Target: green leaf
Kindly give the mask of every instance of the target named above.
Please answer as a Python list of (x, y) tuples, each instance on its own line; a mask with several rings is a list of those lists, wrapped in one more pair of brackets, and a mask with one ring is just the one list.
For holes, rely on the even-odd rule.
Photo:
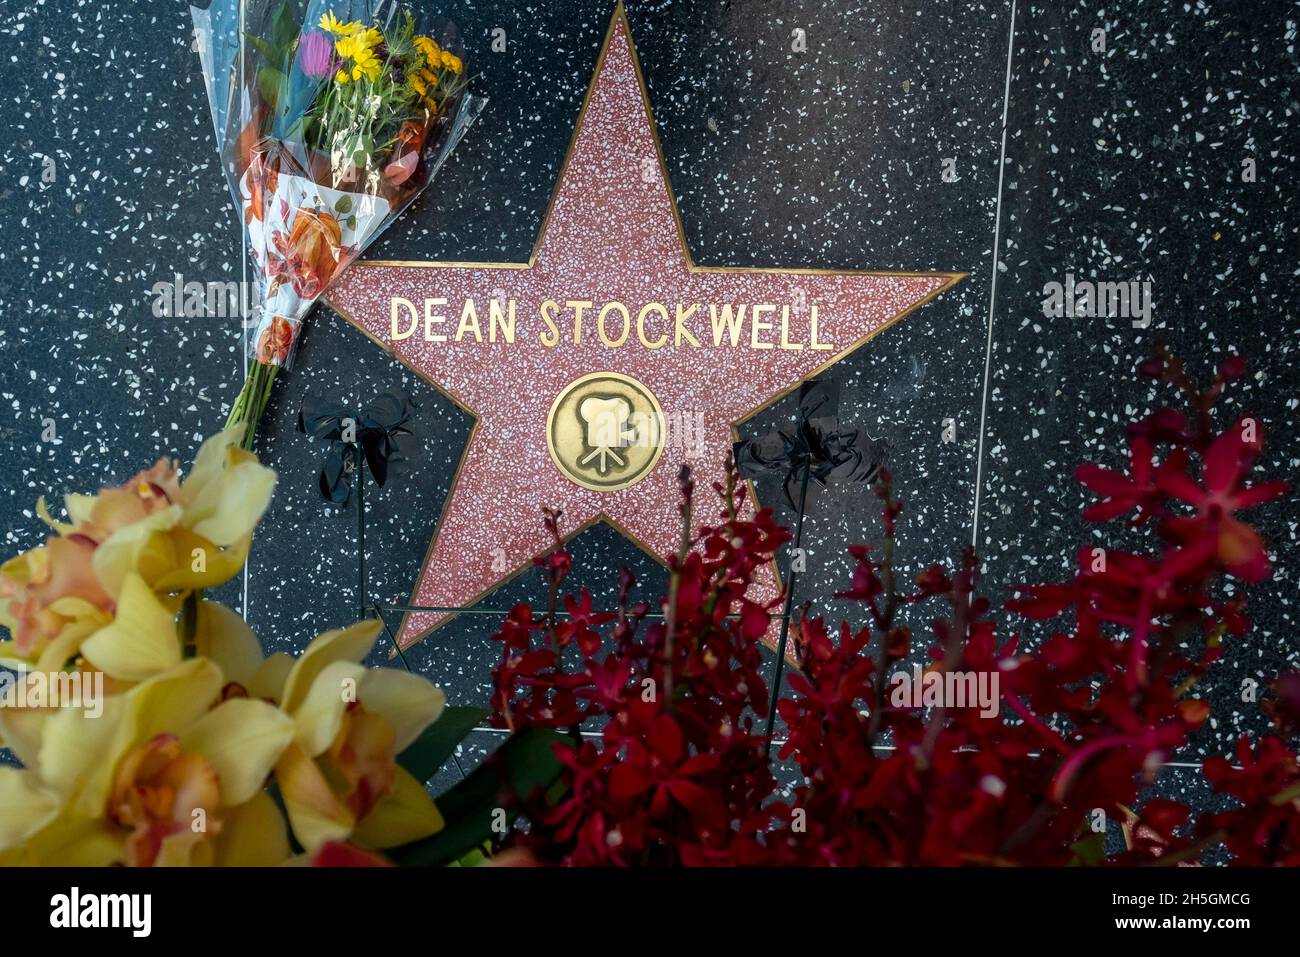
[(1105, 857), (1105, 836), (1104, 831), (1090, 834), (1071, 845), (1071, 849), (1075, 855), (1068, 866), (1098, 866)]
[(255, 35), (245, 33), (246, 40), (271, 67), (279, 67), (280, 55), (273, 45), (265, 40)]
[(315, 118), (309, 115), (304, 115), (295, 119), (285, 132), (283, 138), (301, 141), (308, 141), (312, 136), (314, 127), (318, 124)]
[(445, 708), (437, 720), (432, 724), (397, 757), (398, 763), (414, 777), (426, 783), (446, 762), (461, 741), (489, 715), (489, 710), (473, 707), (458, 706)]
[(483, 847), (474, 849), (446, 866), (453, 867), (475, 867), (482, 866), (488, 863), (490, 859), (488, 855), (491, 846), (486, 845)]
[(536, 728), (522, 731), (510, 736), (495, 753), (467, 777), (435, 801), (447, 825), (439, 833), (390, 852), (390, 857), (402, 866), (443, 866), (457, 860), (492, 839), (495, 813), (510, 797), (525, 797), (537, 789), (547, 790), (559, 778), (562, 767), (553, 750), (554, 745), (572, 746), (569, 738), (553, 730)]
[(298, 36), (299, 26), (289, 3), (287, 2), (281, 5), (273, 17), (271, 27), (271, 43), (281, 51), (281, 55), (287, 57), (289, 49)]
[(264, 101), (274, 109), (279, 103), (282, 89), (287, 85), (287, 78), (280, 71), (270, 67), (262, 67), (257, 72), (256, 80), (258, 91)]
[(336, 212), (342, 215), (346, 215), (352, 211), (353, 206), (352, 201), (349, 196), (345, 194), (339, 197), (334, 207)]

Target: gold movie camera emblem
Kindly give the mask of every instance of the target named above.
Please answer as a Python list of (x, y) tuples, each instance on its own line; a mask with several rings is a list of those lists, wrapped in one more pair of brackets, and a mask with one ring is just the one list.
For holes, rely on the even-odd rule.
[(597, 491), (614, 491), (632, 486), (646, 476), (655, 466), (663, 451), (665, 417), (658, 400), (644, 384), (628, 376), (612, 372), (597, 372), (580, 377), (566, 386), (552, 404), (547, 421), (547, 442), (552, 459), (565, 476), (582, 487)]

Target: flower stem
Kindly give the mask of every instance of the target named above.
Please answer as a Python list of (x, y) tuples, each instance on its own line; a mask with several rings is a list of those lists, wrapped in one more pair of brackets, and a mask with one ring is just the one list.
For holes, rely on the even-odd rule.
[(240, 442), (241, 447), (251, 451), (259, 421), (268, 403), (271, 391), (280, 366), (255, 361), (250, 368), (245, 382), (231, 409), (226, 425), (227, 428), (244, 422), (247, 426)]

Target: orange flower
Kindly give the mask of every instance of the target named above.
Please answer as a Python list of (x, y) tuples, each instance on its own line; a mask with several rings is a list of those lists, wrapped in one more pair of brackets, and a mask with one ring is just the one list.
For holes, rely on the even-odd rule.
[(394, 787), (396, 765), (394, 755), (395, 730), (393, 725), (380, 715), (366, 713), (359, 702), (354, 702), (345, 713), (339, 734), (327, 752), (329, 762), (347, 784), (344, 802), (358, 819), (365, 817), (381, 799), (391, 793)]
[(268, 197), (273, 197), (276, 187), (277, 173), (273, 170), (265, 178), (258, 175), (255, 169), (250, 175), (249, 180), (250, 199), (245, 210), (245, 224), (247, 225), (255, 219), (259, 221), (264, 221)]
[(86, 610), (81, 606), (68, 604), (64, 599), (79, 599), (103, 612), (111, 611), (113, 602), (96, 577), (93, 567), (95, 543), (88, 538), (73, 535), (68, 537), (50, 536), (45, 547), (36, 551), (37, 559), (25, 562), (27, 568), (21, 569), (15, 565), (26, 557), (21, 556), (11, 562), (13, 574), (0, 579), (0, 597), (9, 599), (6, 611), (13, 623), (12, 630), (18, 654), (24, 657), (33, 656), (41, 652)]
[(115, 775), (108, 805), (108, 815), (116, 823), (131, 830), (126, 846), (130, 866), (153, 866), (165, 838), (190, 833), (195, 843), (220, 830), (220, 822), (214, 814), (222, 805), (218, 774), (201, 754), (183, 751), (177, 738), (169, 734), (160, 734), (124, 755)]
[(5, 562), (0, 577), (0, 616), (8, 617), (17, 653), (23, 657), (38, 655), (79, 618), (85, 626), (102, 624), (95, 612), (111, 613), (114, 599), (105, 589), (94, 568), (95, 550), (113, 534), (180, 501), (179, 473), (175, 461), (160, 459), (153, 467), (138, 473), (121, 486), (106, 489), (93, 499), (77, 497), (82, 504), (72, 525), (60, 525), (49, 518), (43, 502), (37, 508), (59, 534), (48, 536), (45, 545)]
[(422, 147), (429, 128), (427, 123), (413, 120), (405, 120), (399, 129), (397, 139), (400, 145), (399, 151), (404, 151), (408, 148), (418, 150)]
[(278, 253), (284, 258), (285, 268), (294, 291), (301, 298), (310, 299), (319, 295), (327, 285), (341, 262), (351, 252), (341, 244), (342, 232), (337, 219), (328, 212), (303, 207), (298, 210), (288, 235), (278, 231), (273, 233), (273, 243)]
[(284, 316), (272, 316), (271, 321), (262, 332), (257, 345), (256, 360), (265, 364), (281, 364), (286, 361), (294, 339), (294, 327)]
[(244, 214), (246, 226), (254, 220), (264, 221), (267, 204), (274, 195), (278, 186), (278, 175), (279, 161), (269, 157), (266, 150), (260, 147), (252, 152), (248, 170), (248, 179), (250, 198)]
[(430, 128), (428, 123), (408, 120), (403, 123), (398, 132), (392, 158), (384, 170), (384, 178), (390, 185), (399, 186), (408, 180), (416, 171), (425, 140)]

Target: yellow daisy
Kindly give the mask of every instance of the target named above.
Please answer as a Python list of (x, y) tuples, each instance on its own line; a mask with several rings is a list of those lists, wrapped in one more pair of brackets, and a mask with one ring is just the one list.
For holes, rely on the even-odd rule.
[(352, 79), (357, 80), (363, 75), (373, 82), (378, 79), (382, 71), (382, 66), (379, 60), (372, 50), (364, 49), (357, 52), (354, 58), (354, 63), (352, 71)]
[(362, 27), (358, 21), (344, 22), (335, 17), (332, 12), (326, 12), (321, 18), (319, 25), (321, 29), (339, 36), (349, 36), (359, 31)]

